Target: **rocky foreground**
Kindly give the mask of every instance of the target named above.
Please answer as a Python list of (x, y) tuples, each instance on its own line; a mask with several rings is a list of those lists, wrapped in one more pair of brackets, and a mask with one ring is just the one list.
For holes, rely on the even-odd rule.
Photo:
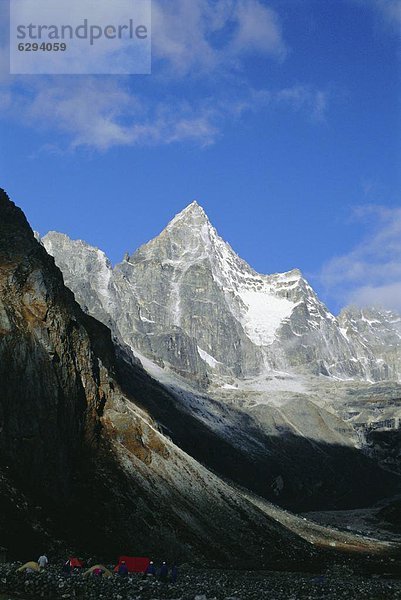
[(133, 575), (128, 578), (113, 577), (101, 579), (93, 576), (85, 578), (80, 574), (75, 574), (70, 577), (62, 576), (58, 568), (52, 567), (43, 573), (19, 574), (15, 572), (17, 565), (0, 565), (0, 598), (5, 600), (12, 599), (58, 600), (72, 598), (92, 600), (163, 600), (251, 600), (348, 599), (383, 600), (393, 598), (401, 598), (401, 580), (392, 575), (371, 575), (363, 576), (355, 574), (350, 567), (342, 565), (334, 565), (321, 575), (304, 573), (257, 571), (202, 570), (181, 567), (179, 579), (175, 584), (159, 582), (155, 579), (144, 581), (140, 575)]

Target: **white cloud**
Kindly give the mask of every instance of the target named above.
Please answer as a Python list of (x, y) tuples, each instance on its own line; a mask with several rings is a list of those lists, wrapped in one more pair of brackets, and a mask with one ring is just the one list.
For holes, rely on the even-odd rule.
[[(116, 146), (149, 145), (188, 142), (203, 146), (211, 145), (218, 139), (227, 123), (240, 119), (244, 114), (283, 106), (287, 109), (301, 111), (314, 117), (318, 110), (320, 114), (321, 92), (305, 87), (288, 88), (274, 93), (267, 90), (233, 89), (218, 97), (205, 98), (201, 97), (190, 102), (174, 97), (165, 100), (147, 97), (140, 93), (135, 93), (119, 79), (94, 77), (76, 78), (72, 77), (39, 79), (34, 78), (21, 89), (17, 88), (12, 93), (6, 88), (0, 92), (0, 112), (9, 119), (18, 119), (18, 123), (46, 132), (50, 131), (64, 136), (63, 146), (71, 150), (81, 147), (104, 151)], [(53, 147), (56, 139), (53, 135)]]
[(401, 311), (401, 208), (388, 208), (380, 206), (368, 206), (356, 210), (356, 217), (369, 219), (371, 230), (368, 236), (349, 253), (332, 259), (323, 268), (321, 274), (321, 281), (331, 295), (346, 303), (353, 303), (361, 306), (372, 305), (383, 306)]
[(230, 51), (238, 54), (247, 53), (254, 51), (273, 55), (281, 58), (286, 54), (287, 50), (286, 46), (283, 40), (281, 28), (277, 14), (272, 10), (257, 0), (242, 0), (236, 3), (234, 14), (234, 18), (237, 24), (237, 29), (229, 46)]
[(243, 57), (251, 53), (261, 54), (281, 58), (286, 54), (287, 50), (282, 34), (278, 16), (273, 10), (258, 0), (221, 0), (217, 3), (213, 0), (175, 0), (171, 2), (159, 0), (153, 2), (152, 23), (153, 58), (165, 61), (176, 75), (199, 74), (213, 74), (218, 68), (220, 77), (224, 69), (230, 70), (239, 66)]
[(401, 282), (392, 284), (376, 286), (364, 286), (357, 289), (349, 295), (349, 303), (362, 307), (371, 306), (375, 306), (384, 307), (391, 310), (395, 310), (401, 314)]
[(45, 131), (52, 130), (67, 137), (69, 150), (84, 147), (103, 151), (115, 146), (165, 144), (182, 141), (192, 141), (201, 145), (211, 144), (218, 132), (213, 124), (216, 114), (206, 106), (201, 105), (196, 109), (181, 101), (165, 104), (161, 102), (147, 102), (141, 95), (136, 95), (119, 81), (113, 78), (64, 78), (62, 79), (48, 79), (45, 86), (42, 79), (27, 91), (14, 93), (13, 102), (8, 104), (8, 118), (18, 117), (19, 122)]

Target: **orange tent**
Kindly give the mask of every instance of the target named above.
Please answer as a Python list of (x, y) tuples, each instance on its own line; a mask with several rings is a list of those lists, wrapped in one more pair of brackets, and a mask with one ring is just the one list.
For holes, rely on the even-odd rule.
[(87, 576), (92, 574), (94, 570), (100, 569), (102, 572), (103, 570), (103, 575), (107, 577), (111, 577), (112, 575), (112, 573), (103, 565), (99, 564), (93, 566), (84, 573), (84, 576)]

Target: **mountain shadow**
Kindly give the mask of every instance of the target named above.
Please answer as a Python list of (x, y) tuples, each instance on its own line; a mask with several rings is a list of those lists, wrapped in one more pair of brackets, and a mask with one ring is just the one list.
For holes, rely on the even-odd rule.
[(119, 348), (118, 375), (122, 387), (134, 396), (140, 392), (140, 403), (179, 447), (222, 477), (228, 479), (285, 508), (298, 512), (321, 510), (347, 509), (370, 506), (379, 500), (393, 495), (401, 490), (401, 478), (395, 473), (382, 469), (374, 459), (368, 457), (361, 451), (353, 447), (325, 443), (290, 433), (278, 435), (267, 435), (256, 420), (246, 413), (241, 414), (242, 424), (253, 444), (251, 449), (242, 449), (210, 428), (193, 414), (166, 389), (158, 384), (142, 370), (132, 370), (129, 351)]

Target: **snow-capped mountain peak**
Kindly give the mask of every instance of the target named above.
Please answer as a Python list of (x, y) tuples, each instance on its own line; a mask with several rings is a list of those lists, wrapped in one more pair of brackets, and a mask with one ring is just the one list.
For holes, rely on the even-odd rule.
[(193, 225), (197, 226), (202, 225), (205, 223), (210, 224), (209, 220), (204, 210), (196, 200), (194, 201), (177, 214), (169, 223), (166, 228), (167, 230), (172, 228), (178, 224), (183, 225)]
[[(162, 232), (113, 269), (99, 250), (52, 235), (42, 241), (65, 274), (67, 284), (72, 288), (81, 304), (97, 317), (114, 327), (116, 334), (132, 347), (152, 360), (167, 365), (185, 377), (203, 381), (233, 376), (240, 379), (275, 371), (321, 374), (342, 379), (376, 380), (400, 377), (399, 358), (400, 338), (397, 331), (389, 337), (389, 331), (397, 330), (397, 320), (384, 315), (379, 318), (386, 324), (375, 328), (369, 337), (365, 331), (365, 313), (357, 320), (351, 315), (335, 318), (321, 301), (298, 269), (271, 275), (259, 274), (235, 253), (231, 246), (220, 237), (201, 206), (195, 200), (172, 219)], [(380, 340), (389, 339), (398, 350), (386, 352), (380, 347)]]

